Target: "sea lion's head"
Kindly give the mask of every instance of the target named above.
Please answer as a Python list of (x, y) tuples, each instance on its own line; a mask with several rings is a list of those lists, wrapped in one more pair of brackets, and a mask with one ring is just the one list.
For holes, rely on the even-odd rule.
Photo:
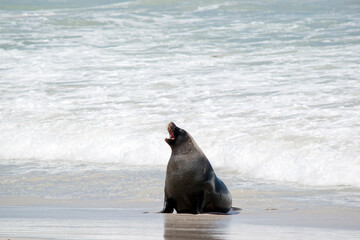
[(168, 128), (169, 138), (166, 138), (165, 140), (173, 149), (173, 147), (182, 145), (183, 143), (187, 143), (192, 140), (189, 134), (184, 130), (176, 126), (175, 123), (171, 122), (168, 124)]
[(170, 146), (172, 150), (172, 154), (187, 154), (192, 152), (197, 154), (204, 155), (200, 148), (198, 146), (195, 141), (189, 133), (183, 129), (180, 128), (175, 125), (175, 123), (171, 122), (168, 124), (168, 128), (169, 138), (164, 139)]

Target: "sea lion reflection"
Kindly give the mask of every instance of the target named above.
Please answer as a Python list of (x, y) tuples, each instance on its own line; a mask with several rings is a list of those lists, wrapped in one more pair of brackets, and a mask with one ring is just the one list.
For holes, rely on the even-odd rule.
[(218, 215), (204, 214), (200, 215), (186, 214), (164, 214), (164, 239), (212, 239), (217, 240), (226, 239), (227, 227), (229, 225), (231, 216), (227, 215)]

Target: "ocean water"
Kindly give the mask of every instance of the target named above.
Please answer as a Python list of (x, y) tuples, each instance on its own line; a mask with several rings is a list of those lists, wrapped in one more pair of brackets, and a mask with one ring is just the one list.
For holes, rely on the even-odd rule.
[[(232, 190), (245, 189), (320, 191), (317, 200), (359, 207), (360, 186), (360, 1), (306, 0), (301, 1), (279, 0), (267, 0), (237, 1), (233, 0), (185, 1), (167, 0), (109, 1), (91, 0), (74, 1), (66, 0), (4, 0), (0, 5), (0, 197), (39, 197), (49, 199), (155, 198), (161, 199), (166, 166), (171, 150), (163, 140), (167, 135), (167, 123), (173, 121), (192, 135), (209, 159), (218, 174)], [(330, 199), (327, 193), (328, 189), (336, 191)]]

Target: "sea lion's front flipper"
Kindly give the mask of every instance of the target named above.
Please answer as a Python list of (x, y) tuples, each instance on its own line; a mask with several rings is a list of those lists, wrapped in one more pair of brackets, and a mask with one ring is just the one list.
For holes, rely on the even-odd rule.
[(162, 213), (173, 213), (174, 209), (175, 206), (171, 203), (174, 201), (169, 200), (166, 195), (166, 194), (165, 192), (164, 202), (164, 206), (162, 211), (159, 212)]

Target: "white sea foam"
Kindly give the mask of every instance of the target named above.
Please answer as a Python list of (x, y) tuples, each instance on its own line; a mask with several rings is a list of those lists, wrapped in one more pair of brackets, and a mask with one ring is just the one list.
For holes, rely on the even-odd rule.
[[(171, 120), (191, 133), (215, 167), (235, 169), (237, 174), (247, 177), (320, 186), (346, 185), (360, 187), (360, 124), (360, 95), (359, 41), (357, 3), (349, 1), (344, 5), (331, 2), (332, 10), (317, 8), (322, 1), (309, 5), (310, 10), (304, 10), (303, 5), (291, 6), (286, 14), (267, 2), (239, 3), (225, 1), (187, 3), (172, 1), (156, 4), (138, 2), (97, 7), (82, 5), (80, 9), (68, 8), (28, 11), (0, 11), (0, 32), (0, 162), (28, 160), (35, 162), (55, 162), (60, 160), (67, 163), (90, 162), (101, 164), (108, 163), (127, 165), (165, 165), (171, 151), (163, 140), (167, 136), (166, 125)], [(236, 9), (241, 9), (243, 14), (237, 14)]]

